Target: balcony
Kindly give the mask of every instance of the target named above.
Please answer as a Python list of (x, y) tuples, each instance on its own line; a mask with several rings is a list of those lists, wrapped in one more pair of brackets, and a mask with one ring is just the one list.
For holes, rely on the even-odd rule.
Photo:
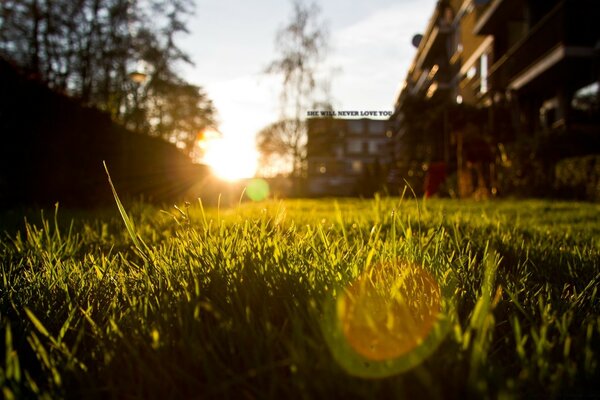
[(487, 8), (482, 9), (481, 13), (473, 30), (474, 35), (482, 35), (493, 34), (496, 29), (505, 23), (509, 16), (514, 16), (515, 10), (521, 8), (514, 3), (520, 3), (520, 0), (493, 0)]
[(447, 15), (444, 11), (437, 8), (431, 18), (424, 36), (418, 48), (418, 52), (414, 66), (413, 72), (418, 73), (421, 69), (430, 67), (435, 64), (440, 62), (440, 58), (445, 60), (449, 59), (447, 42), (449, 35), (455, 31), (452, 25), (452, 16)]
[(518, 90), (550, 69), (566, 58), (580, 58), (591, 57), (596, 42), (600, 36), (595, 25), (598, 18), (598, 12), (592, 1), (571, 2), (562, 1), (536, 23), (522, 39), (509, 48), (507, 52), (494, 63), (489, 71), (489, 78), (493, 87)]

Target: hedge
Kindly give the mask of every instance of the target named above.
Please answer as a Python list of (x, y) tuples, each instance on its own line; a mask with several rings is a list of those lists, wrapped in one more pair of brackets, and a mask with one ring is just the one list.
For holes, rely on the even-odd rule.
[(574, 198), (598, 202), (600, 202), (600, 154), (578, 157), (566, 158), (557, 163), (555, 169), (555, 181), (556, 187), (560, 194), (565, 197)]

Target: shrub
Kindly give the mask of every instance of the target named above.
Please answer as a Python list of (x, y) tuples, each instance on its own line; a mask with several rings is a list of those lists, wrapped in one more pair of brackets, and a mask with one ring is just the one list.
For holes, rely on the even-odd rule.
[(558, 162), (555, 168), (555, 185), (560, 195), (568, 197), (600, 202), (600, 155), (587, 155), (587, 156), (567, 158)]

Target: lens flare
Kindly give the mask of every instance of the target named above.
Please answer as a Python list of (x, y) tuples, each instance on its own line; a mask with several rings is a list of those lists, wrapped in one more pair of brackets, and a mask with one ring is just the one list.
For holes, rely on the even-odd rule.
[(268, 182), (263, 179), (253, 179), (248, 182), (246, 189), (246, 193), (249, 198), (253, 201), (261, 201), (267, 198), (269, 194), (270, 190)]
[(392, 288), (388, 280), (380, 279), (379, 274), (369, 276), (364, 275), (348, 287), (344, 294), (338, 300), (338, 318), (342, 323), (343, 334), (350, 345), (356, 352), (368, 359), (378, 361), (393, 359), (407, 353), (419, 345), (431, 330), (440, 310), (440, 289), (432, 276), (420, 267), (403, 268)]
[(352, 375), (373, 378), (385, 377), (405, 371), (418, 365), (435, 350), (447, 332), (454, 305), (450, 301), (452, 289), (445, 276), (442, 283), (424, 268), (408, 263), (391, 263), (378, 265), (370, 268), (347, 286), (341, 289), (334, 301), (326, 303), (323, 329), (327, 342), (334, 357), (343, 368)]

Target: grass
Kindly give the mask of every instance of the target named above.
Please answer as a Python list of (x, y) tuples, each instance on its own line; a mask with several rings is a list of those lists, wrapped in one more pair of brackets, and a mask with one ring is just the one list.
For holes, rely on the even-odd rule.
[[(206, 209), (196, 203), (162, 211), (141, 203), (95, 213), (60, 211), (33, 220), (31, 216), (16, 229), (12, 214), (0, 245), (0, 384), (5, 398), (459, 398), (600, 397), (600, 298), (600, 205), (541, 201), (505, 201), (483, 202), (378, 198), (371, 200), (298, 200), (249, 203), (226, 209)], [(422, 318), (414, 308), (439, 302), (439, 311), (432, 329), (417, 335), (404, 315)], [(435, 287), (427, 293), (401, 280), (404, 273), (417, 270), (426, 277), (413, 280)], [(357, 352), (352, 340), (360, 346), (382, 333), (376, 346)], [(397, 335), (411, 338), (411, 347)], [(401, 344), (413, 351), (396, 351)]]

